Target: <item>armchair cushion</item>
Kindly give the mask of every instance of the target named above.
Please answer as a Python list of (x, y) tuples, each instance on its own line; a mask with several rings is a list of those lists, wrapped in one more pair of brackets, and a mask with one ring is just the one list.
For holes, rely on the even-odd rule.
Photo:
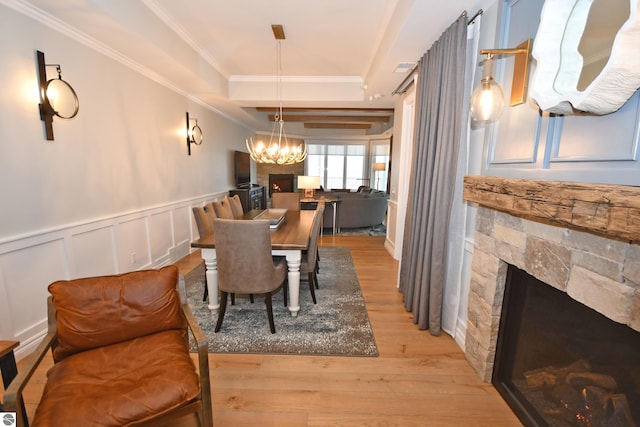
[(56, 361), (78, 352), (109, 345), (170, 329), (180, 330), (186, 332), (186, 322), (181, 313), (179, 295), (174, 288), (177, 282), (177, 268), (170, 266), (156, 271), (139, 271), (117, 276), (106, 276), (54, 282), (49, 287), (57, 313), (58, 343), (53, 352)]
[(170, 411), (196, 398), (200, 391), (200, 384), (187, 348), (187, 344), (180, 330), (168, 330), (72, 355), (54, 365), (48, 372), (48, 378), (41, 401), (31, 425), (86, 426), (90, 425), (121, 426), (134, 422), (139, 423)]

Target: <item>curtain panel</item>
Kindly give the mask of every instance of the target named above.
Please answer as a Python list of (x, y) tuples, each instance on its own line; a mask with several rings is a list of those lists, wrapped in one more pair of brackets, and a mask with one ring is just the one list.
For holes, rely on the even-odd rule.
[(405, 222), (403, 245), (398, 289), (402, 292), (406, 309), (413, 313), (413, 319), (420, 329), (428, 329), (432, 335), (439, 335), (441, 328), (443, 293), (446, 271), (447, 234), (455, 183), (457, 158), (464, 117), (463, 111), (467, 33), (467, 17), (466, 13), (449, 27), (419, 61), (419, 74), (416, 92), (416, 123), (407, 212)]

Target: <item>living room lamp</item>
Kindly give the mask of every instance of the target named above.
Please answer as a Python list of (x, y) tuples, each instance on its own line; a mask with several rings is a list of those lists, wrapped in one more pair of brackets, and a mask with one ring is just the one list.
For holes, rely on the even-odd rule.
[(379, 176), (378, 172), (380, 172), (386, 170), (386, 164), (383, 162), (377, 162), (373, 164), (373, 170), (376, 176), (376, 190), (379, 190), (378, 186), (379, 184)]
[[(196, 118), (190, 118), (189, 114), (190, 113), (186, 112), (186, 139), (188, 151), (188, 155), (191, 155), (191, 144), (201, 145), (203, 138), (202, 130), (199, 126)], [(193, 127), (190, 123), (194, 122)]]
[(253, 160), (258, 163), (285, 165), (291, 165), (304, 161), (307, 155), (307, 149), (303, 140), (300, 144), (289, 144), (284, 127), (282, 93), (282, 78), (281, 41), (285, 39), (284, 29), (282, 25), (271, 25), (277, 48), (276, 53), (277, 71), (276, 75), (277, 85), (277, 96), (279, 103), (279, 108), (277, 112), (274, 116), (274, 123), (272, 132), (269, 140), (266, 144), (261, 141), (254, 142), (252, 138), (246, 139), (246, 145)]
[(304, 189), (304, 193), (303, 195), (305, 199), (315, 199), (315, 189), (320, 188), (320, 176), (297, 176), (297, 185), (299, 189)]
[(526, 99), (532, 46), (532, 40), (528, 39), (515, 48), (505, 49), (484, 49), (480, 51), (480, 55), (488, 55), (483, 61), (483, 75), (480, 84), (474, 91), (471, 97), (470, 110), (471, 117), (474, 122), (487, 123), (493, 122), (501, 116), (504, 106), (504, 96), (501, 86), (492, 78), (494, 55), (515, 55), (510, 101), (510, 107), (524, 103)]
[[(54, 140), (52, 123), (54, 116), (64, 119), (69, 119), (73, 118), (77, 115), (79, 108), (79, 104), (77, 94), (70, 84), (61, 78), (61, 66), (58, 64), (46, 64), (43, 52), (37, 51), (37, 61), (39, 86), (41, 103), (39, 105), (40, 119), (45, 122), (45, 135), (47, 140)], [(46, 73), (46, 67), (55, 67), (58, 75), (57, 78), (47, 80)]]

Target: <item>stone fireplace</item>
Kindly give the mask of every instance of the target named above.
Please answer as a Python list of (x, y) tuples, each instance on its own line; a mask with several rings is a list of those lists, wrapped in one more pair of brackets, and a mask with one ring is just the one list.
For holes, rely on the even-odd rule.
[(476, 221), (473, 258), (468, 305), (468, 314), (465, 356), (480, 377), (486, 382), (491, 382), (508, 266), (512, 265), (618, 323), (640, 332), (640, 209), (640, 188), (621, 186), (507, 179), (503, 178), (470, 176), (465, 178), (464, 200), (479, 203)]

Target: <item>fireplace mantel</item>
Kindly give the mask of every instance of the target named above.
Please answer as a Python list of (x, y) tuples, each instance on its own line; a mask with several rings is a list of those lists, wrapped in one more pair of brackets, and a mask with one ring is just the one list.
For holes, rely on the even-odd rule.
[(625, 241), (640, 242), (640, 187), (556, 181), (516, 179), (486, 176), (465, 176), (464, 181), (464, 189), (463, 196), (466, 201), (478, 203), (479, 205), (501, 211), (530, 220), (539, 221), (590, 232)]

